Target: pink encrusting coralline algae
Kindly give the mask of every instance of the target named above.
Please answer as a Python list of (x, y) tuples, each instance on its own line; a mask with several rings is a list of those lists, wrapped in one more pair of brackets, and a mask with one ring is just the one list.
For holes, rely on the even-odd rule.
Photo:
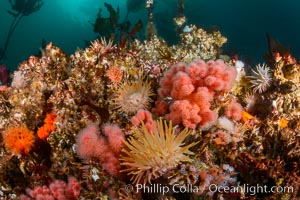
[[(204, 126), (215, 121), (219, 115), (215, 111), (211, 109), (211, 103), (213, 100), (232, 88), (236, 75), (236, 71), (234, 67), (229, 67), (221, 60), (206, 62), (202, 60), (195, 60), (189, 64), (181, 63), (173, 65), (170, 69), (166, 71), (160, 83), (160, 87), (158, 91), (160, 98), (167, 98), (167, 97), (171, 98), (169, 105), (169, 113), (164, 113), (167, 120), (171, 120), (174, 124), (178, 124), (182, 123), (184, 126), (195, 129), (197, 125)], [(164, 105), (160, 99), (156, 105), (157, 106)], [(158, 107), (153, 112), (160, 110)]]

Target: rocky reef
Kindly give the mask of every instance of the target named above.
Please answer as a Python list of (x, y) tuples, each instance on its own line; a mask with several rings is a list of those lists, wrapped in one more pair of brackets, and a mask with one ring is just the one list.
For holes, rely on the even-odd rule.
[(32, 56), (26, 61), (20, 64), (18, 70), (14, 72), (11, 83), (0, 87), (0, 131), (1, 135), (0, 164), (0, 199), (7, 199), (159, 199), (299, 199), (300, 167), (300, 64), (289, 54), (275, 47), (270, 52), (265, 64), (258, 65), (249, 74), (244, 68), (244, 64), (240, 61), (221, 54), (222, 46), (228, 40), (218, 31), (208, 32), (193, 25), (187, 25), (180, 34), (180, 42), (175, 45), (169, 45), (161, 38), (155, 34), (145, 41), (133, 40), (126, 47), (122, 47), (105, 38), (91, 42), (90, 46), (69, 56), (53, 44), (48, 44), (41, 57)]

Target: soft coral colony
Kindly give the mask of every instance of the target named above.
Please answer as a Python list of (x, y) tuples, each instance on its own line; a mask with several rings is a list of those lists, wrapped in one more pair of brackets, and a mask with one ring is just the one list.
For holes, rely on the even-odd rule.
[[(102, 39), (93, 41), (90, 47), (68, 56), (60, 49), (52, 44), (48, 44), (42, 57), (31, 56), (28, 60), (21, 63), (14, 76), (10, 87), (2, 86), (0, 96), (0, 109), (1, 153), (0, 172), (1, 198), (48, 199), (188, 199), (222, 198), (227, 199), (292, 199), (299, 196), (299, 171), (300, 147), (299, 143), (300, 119), (300, 65), (292, 58), (273, 48), (268, 57), (267, 64), (258, 66), (252, 74), (246, 74), (234, 60), (226, 59), (221, 60), (220, 49), (227, 40), (218, 31), (209, 33), (190, 24), (188, 31), (180, 33), (180, 42), (176, 45), (168, 46), (165, 41), (154, 34), (146, 41), (133, 40), (127, 50)], [(264, 193), (254, 195), (242, 190), (232, 193), (211, 192), (208, 187), (213, 184), (217, 186), (258, 185), (285, 187), (292, 186), (293, 190), (280, 193)], [(190, 186), (197, 188), (196, 192), (173, 194), (148, 193), (144, 191), (124, 191), (127, 183), (138, 184), (157, 184), (165, 186), (182, 188)]]

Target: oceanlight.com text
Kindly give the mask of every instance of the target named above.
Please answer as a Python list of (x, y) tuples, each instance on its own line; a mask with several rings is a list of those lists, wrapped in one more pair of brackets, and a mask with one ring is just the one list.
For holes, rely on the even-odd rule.
[[(273, 193), (293, 193), (295, 189), (291, 186), (274, 186), (270, 187), (265, 185), (252, 185), (246, 184), (235, 186), (222, 186), (214, 184), (210, 184), (209, 187), (205, 189), (207, 192), (216, 193), (239, 193), (251, 195), (255, 195), (259, 193), (266, 193), (264, 194)], [(200, 188), (194, 185), (190, 185), (190, 184), (183, 186), (176, 184), (172, 186), (170, 186), (159, 184), (138, 184), (134, 186), (134, 185), (129, 184), (124, 188), (128, 192), (139, 192), (153, 194), (160, 194), (164, 195), (168, 193), (199, 193), (199, 194), (203, 193), (204, 188)]]
[(251, 195), (255, 195), (259, 193), (263, 194), (276, 193), (292, 193), (294, 192), (294, 188), (291, 186), (272, 186), (262, 185), (256, 184), (258, 185), (252, 185), (246, 184), (235, 186), (220, 186), (215, 184), (211, 184), (209, 187), (209, 191), (215, 193), (213, 192), (224, 193), (242, 193)]

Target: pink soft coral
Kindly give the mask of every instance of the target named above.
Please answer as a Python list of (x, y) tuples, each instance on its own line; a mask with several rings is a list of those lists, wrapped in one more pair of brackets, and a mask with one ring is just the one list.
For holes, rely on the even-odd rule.
[(89, 124), (83, 129), (79, 132), (76, 138), (77, 148), (77, 153), (80, 158), (88, 160), (94, 158), (98, 156), (96, 149), (101, 148), (100, 146), (98, 133), (99, 131), (98, 127), (94, 124)]
[(120, 152), (124, 145), (124, 135), (121, 130), (117, 125), (106, 124), (103, 128), (103, 135), (100, 134), (98, 127), (94, 124), (90, 124), (81, 131), (80, 131), (76, 139), (77, 147), (77, 152), (78, 156), (82, 159), (87, 160), (93, 159), (99, 161), (104, 169), (108, 171), (111, 175), (115, 176), (119, 176), (119, 172), (120, 166), (119, 160), (118, 160)]
[(167, 113), (168, 109), (168, 105), (165, 101), (159, 100), (158, 99), (155, 103), (155, 107), (151, 109), (152, 113), (153, 113), (157, 115), (165, 115)]
[(53, 181), (49, 186), (50, 187), (44, 186), (36, 186), (32, 189), (28, 188), (26, 190), (27, 195), (23, 194), (20, 197), (21, 200), (32, 200), (30, 199), (39, 200), (71, 200), (76, 199), (79, 197), (81, 188), (80, 184), (77, 180), (77, 179), (73, 177), (69, 177), (68, 179), (68, 183), (67, 185), (64, 181), (58, 180)]
[(164, 112), (159, 112), (160, 108), (164, 105), (162, 100), (158, 100), (156, 103), (156, 107), (152, 110), (158, 114), (164, 114), (167, 119), (172, 120), (175, 125), (181, 123), (187, 127), (194, 128), (198, 125), (205, 126), (209, 125), (217, 119), (218, 115), (215, 111), (211, 110), (211, 102), (218, 96), (231, 89), (237, 73), (233, 67), (229, 67), (221, 60), (205, 62), (201, 60), (196, 60), (189, 64), (180, 63), (173, 65), (170, 69), (165, 72), (163, 77), (160, 82), (161, 87), (159, 88), (158, 92), (161, 98), (171, 97), (172, 101), (168, 104), (169, 108), (169, 113), (166, 113), (167, 109), (164, 109)]
[(108, 140), (108, 144), (110, 149), (112, 150), (115, 155), (117, 155), (119, 154), (121, 149), (124, 145), (124, 134), (123, 134), (121, 129), (116, 125), (106, 124), (103, 128), (103, 133), (107, 136)]
[(155, 123), (155, 122), (152, 118), (152, 114), (148, 110), (140, 109), (137, 113), (136, 115), (131, 118), (131, 121), (134, 126), (138, 126), (141, 125), (142, 121), (145, 124), (146, 128), (150, 131), (152, 131), (153, 127)]
[(231, 119), (237, 121), (239, 120), (243, 117), (242, 116), (243, 109), (241, 105), (235, 101), (231, 101), (227, 108), (226, 107), (225, 115), (229, 118), (233, 118)]
[(191, 104), (191, 102), (187, 100), (178, 100), (171, 104), (170, 107), (170, 113), (166, 115), (166, 119), (169, 120), (171, 120), (174, 124), (178, 124), (182, 122), (184, 126), (190, 127), (191, 128), (195, 128), (197, 123), (198, 124), (199, 124), (202, 118), (201, 117), (199, 114), (199, 107), (195, 104)]

